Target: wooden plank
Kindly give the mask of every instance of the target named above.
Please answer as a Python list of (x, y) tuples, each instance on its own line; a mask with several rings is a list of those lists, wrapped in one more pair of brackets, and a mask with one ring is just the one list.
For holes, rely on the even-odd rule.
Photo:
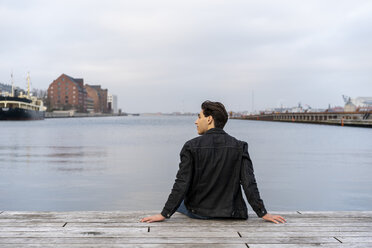
[(77, 231), (86, 232), (90, 231), (105, 232), (112, 232), (110, 231), (119, 232), (130, 232), (139, 233), (148, 232), (148, 227), (120, 227), (116, 228), (108, 227), (97, 227), (99, 228), (91, 227), (64, 227), (60, 226), (52, 227), (37, 227), (30, 226), (26, 227), (1, 227), (0, 232), (0, 235), (2, 235), (1, 233), (6, 232), (48, 232), (53, 231), (57, 232), (70, 231)]
[[(127, 212), (119, 211), (115, 212), (109, 211), (104, 211), (70, 212), (19, 212), (7, 211), (2, 214), (1, 218), (6, 216), (21, 217), (34, 217), (32, 216), (41, 217), (52, 217), (56, 218), (71, 217), (99, 218), (108, 218), (112, 217), (119, 218), (123, 217), (128, 218), (140, 218), (154, 214), (158, 214), (158, 212)], [(316, 217), (321, 218), (329, 217), (333, 218), (342, 217), (372, 217), (372, 211), (365, 211), (357, 212), (346, 211), (342, 212), (301, 212), (301, 214), (298, 212), (272, 212), (272, 214), (277, 214), (279, 215), (299, 218)], [(171, 217), (182, 217), (186, 219), (189, 217), (177, 212)], [(259, 218), (254, 214), (249, 214), (249, 218)]]
[(0, 231), (4, 228), (8, 228), (15, 227), (13, 228), (20, 227), (25, 227), (23, 228), (32, 227), (61, 227), (67, 222), (56, 222), (52, 223), (44, 222), (2, 222), (4, 223), (0, 223)]
[[(104, 248), (247, 248), (246, 244), (184, 244), (186, 243), (180, 244), (146, 244), (136, 243), (138, 244), (132, 243), (134, 244), (104, 244)], [(21, 248), (25, 247), (30, 248), (75, 248), (102, 248), (102, 244), (68, 244), (68, 246), (65, 244), (27, 244), (23, 245), (19, 244), (2, 244), (2, 248)]]
[[(35, 218), (57, 218), (55, 219), (62, 218), (88, 218), (92, 219), (113, 218), (117, 218), (138, 219), (142, 216), (146, 216), (156, 214), (159, 212), (139, 211), (134, 212), (116, 211), (88, 211), (84, 212), (80, 211), (62, 212), (44, 212), (26, 211), (22, 212), (18, 211), (6, 211), (0, 218)], [(180, 217), (184, 215), (179, 214)]]
[(351, 237), (341, 236), (336, 236), (336, 238), (340, 240), (342, 243), (372, 243), (372, 237), (370, 236)]
[[(144, 230), (139, 231), (137, 230), (126, 230), (124, 231), (115, 229), (113, 230), (98, 230), (94, 229), (78, 230), (65, 230), (36, 231), (27, 231), (29, 232), (22, 231), (0, 232), (0, 238), (7, 237), (41, 237), (39, 238), (48, 237), (154, 237), (187, 238), (200, 237), (198, 238), (217, 237), (224, 238), (239, 237), (238, 232), (197, 232), (199, 231), (189, 232), (148, 232)], [(273, 232), (239, 232), (242, 238), (260, 238), (258, 237), (267, 238), (294, 237), (336, 237), (340, 236), (344, 237), (368, 237), (372, 238), (372, 232)]]
[[(315, 227), (311, 226), (303, 226), (297, 227), (299, 226), (279, 225), (273, 225), (264, 227), (259, 226), (255, 227), (250, 226), (226, 227), (227, 226), (219, 227), (214, 227), (212, 228), (208, 226), (193, 227), (187, 226), (175, 226), (177, 227), (159, 226), (151, 227), (151, 232), (160, 232), (183, 231), (191, 231), (195, 230), (202, 231), (211, 231), (211, 230), (220, 232), (225, 231), (250, 232), (312, 232), (316, 231), (323, 232), (368, 232), (372, 230), (372, 227), (350, 226), (319, 226)], [(115, 227), (107, 227), (110, 228), (117, 228)]]
[(357, 236), (372, 237), (372, 231), (366, 232), (320, 232), (316, 231), (308, 232), (303, 232), (297, 231), (299, 232), (238, 232), (240, 233), (242, 237), (284, 237), (282, 236), (289, 237), (314, 237), (312, 236), (321, 237), (333, 237), (337, 236), (350, 237)]
[(372, 217), (372, 211), (299, 211), (303, 217), (311, 217), (315, 216), (320, 217), (349, 217)]
[(63, 230), (55, 231), (53, 230), (40, 232), (36, 231), (28, 232), (0, 232), (0, 238), (17, 238), (21, 237), (38, 238), (63, 238), (96, 237), (105, 238), (112, 237), (116, 237), (147, 238), (152, 237), (156, 238), (165, 237), (174, 238), (172, 237), (181, 238), (212, 238), (216, 237), (221, 238), (230, 238), (239, 237), (238, 232), (176, 232), (164, 233), (162, 232), (158, 233), (143, 231), (129, 231), (125, 232), (120, 230), (112, 229), (114, 230), (104, 230), (98, 231), (94, 229), (86, 230), (70, 230)]
[(167, 237), (153, 238), (155, 237), (143, 238), (145, 237), (137, 238), (107, 237), (92, 237), (70, 238), (14, 238), (0, 238), (0, 244), (66, 244), (64, 245), (71, 244), (185, 244), (183, 243), (192, 244), (242, 244), (246, 243), (251, 244), (255, 243), (260, 244), (301, 244), (336, 243), (340, 243), (333, 238), (325, 237), (296, 237), (266, 238), (265, 239), (259, 238), (220, 238), (216, 237), (210, 238), (182, 238), (172, 237), (174, 238)]
[(344, 244), (340, 243), (336, 244), (327, 243), (325, 244), (300, 244), (302, 245), (296, 244), (249, 244), (249, 248), (311, 248), (318, 247), (323, 248), (321, 247), (334, 248), (365, 248), (372, 247), (372, 246), (369, 245), (365, 243), (350, 243)]
[(268, 222), (254, 223), (241, 224), (223, 223), (212, 223), (205, 221), (201, 221), (193, 223), (171, 222), (167, 222), (145, 223), (131, 223), (109, 222), (68, 222), (68, 226), (81, 227), (87, 226), (102, 227), (115, 227), (128, 226), (139, 227), (143, 226), (158, 227), (162, 227), (175, 228), (187, 226), (188, 227), (206, 227), (215, 228), (223, 226), (228, 228), (263, 227), (261, 228), (277, 226), (294, 227), (330, 227), (334, 226), (347, 227), (368, 227), (372, 228), (372, 223), (360, 223), (356, 222), (350, 223), (298, 223), (294, 223), (276, 224)]
[[(249, 224), (262, 223), (273, 224), (270, 222), (268, 222), (260, 218), (253, 218), (246, 220), (236, 220), (222, 219), (204, 220), (192, 219), (187, 217), (181, 218), (177, 216), (170, 219), (166, 219), (163, 223), (169, 223), (169, 224), (181, 222), (185, 224), (201, 223), (216, 224), (230, 224), (234, 225)], [(95, 218), (95, 219), (80, 217), (75, 217), (73, 218), (69, 217), (64, 218), (48, 218), (50, 219), (42, 218), (35, 219), (29, 218), (28, 221), (62, 221), (81, 222), (95, 222), (130, 223), (138, 223), (141, 219), (133, 218)], [(339, 223), (348, 222), (364, 222), (369, 223), (372, 219), (363, 217), (359, 218), (321, 218), (286, 218), (288, 223), (328, 223), (341, 222)], [(9, 218), (9, 220), (14, 221), (18, 220), (22, 221), (27, 219), (21, 218), (15, 219)], [(2, 223), (8, 221), (4, 218), (0, 220)]]
[[(50, 237), (61, 238), (69, 237), (67, 238), (92, 237), (120, 237), (147, 238), (151, 237), (158, 238), (162, 237), (175, 238), (207, 238), (211, 237), (212, 238), (216, 237), (221, 238), (230, 238), (239, 237), (238, 232), (200, 232), (196, 231), (192, 232), (170, 232), (166, 233), (162, 232), (133, 231), (111, 230), (100, 230), (91, 229), (87, 230), (61, 230), (57, 231), (53, 230), (47, 231), (33, 231), (25, 232), (23, 231), (19, 232), (15, 231), (11, 232), (0, 232), (0, 238), (8, 238), (12, 237), (16, 238), (23, 237), (46, 238)], [(282, 238), (280, 237), (295, 238), (320, 237), (336, 237), (341, 236), (345, 238), (348, 237), (370, 237), (372, 240), (372, 232), (279, 232), (275, 233), (269, 232), (253, 232), (251, 233), (243, 232), (241, 234), (242, 238)]]
[[(150, 228), (150, 232), (157, 233), (184, 232), (239, 232), (241, 233), (246, 232), (250, 233), (257, 232), (270, 232), (274, 233), (291, 232), (371, 232), (371, 227), (335, 226), (325, 227), (311, 227), (307, 226), (301, 227), (281, 225), (273, 225), (272, 226), (262, 227), (229, 227), (221, 226), (212, 228), (208, 226), (197, 227), (184, 226), (166, 227), (158, 226)], [(101, 232), (102, 231), (109, 231), (111, 230), (127, 232), (131, 231), (136, 232), (148, 232), (148, 226), (137, 227), (127, 226), (112, 227), (110, 226), (77, 226), (66, 225), (66, 227), (62, 227), (62, 225), (56, 226), (57, 225), (52, 226), (42, 225), (39, 226), (29, 225), (23, 226), (0, 226), (0, 232), (30, 232), (35, 231), (40, 232), (45, 231), (57, 231), (70, 230), (79, 231), (77, 230), (86, 231), (93, 230)]]
[[(49, 223), (56, 222), (78, 222), (85, 223), (83, 222), (94, 223), (104, 222), (117, 223), (139, 223), (141, 219), (117, 218), (99, 218), (93, 219), (81, 217), (77, 217), (73, 218), (72, 217), (60, 218), (0, 218), (0, 224), (10, 222), (45, 222)], [(191, 224), (198, 224), (219, 225), (223, 224), (232, 225), (257, 225), (274, 224), (261, 219), (251, 219), (238, 221), (232, 220), (204, 220), (186, 219), (172, 218), (168, 220), (166, 220), (161, 224), (165, 223), (170, 224), (174, 223)], [(354, 224), (358, 223), (363, 224), (372, 225), (372, 218), (306, 218), (287, 218), (287, 224), (295, 223), (308, 224), (320, 223), (325, 224), (330, 224), (332, 225), (346, 223), (350, 224)]]
[[(161, 212), (159, 211), (66, 211), (62, 212), (56, 211), (4, 211), (8, 215), (42, 215), (67, 216), (65, 215), (72, 216), (90, 216), (94, 217), (99, 216), (128, 216), (126, 217), (134, 216), (138, 216), (142, 217), (147, 216), (158, 214)], [(288, 215), (292, 215), (296, 216), (299, 215), (297, 211), (273, 211), (272, 214)], [(186, 216), (177, 212), (172, 216)], [(248, 217), (257, 217), (257, 215), (250, 213)]]
[[(97, 219), (108, 219), (112, 218), (116, 219), (121, 218), (129, 219), (134, 220), (132, 219), (138, 220), (144, 217), (159, 213), (157, 212), (151, 212), (145, 211), (147, 212), (140, 211), (134, 212), (112, 211), (101, 211), (73, 212), (25, 212), (13, 211), (11, 212), (6, 212), (0, 219), (6, 218), (17, 219), (22, 219), (26, 218), (30, 219), (47, 218), (57, 219), (66, 218), (74, 218)], [(280, 212), (281, 215), (285, 215), (293, 217), (300, 215), (295, 212)], [(179, 213), (175, 213), (171, 218), (184, 218), (185, 220), (190, 219), (184, 215)], [(252, 218), (257, 218), (257, 216), (250, 214), (249, 217)]]

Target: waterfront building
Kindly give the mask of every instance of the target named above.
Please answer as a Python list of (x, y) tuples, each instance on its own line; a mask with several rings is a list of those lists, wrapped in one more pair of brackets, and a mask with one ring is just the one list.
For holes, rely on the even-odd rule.
[(93, 113), (95, 112), (94, 109), (94, 100), (88, 96), (86, 99), (86, 105), (88, 114), (89, 113)]
[(345, 103), (344, 110), (345, 112), (364, 111), (370, 111), (372, 108), (372, 97), (362, 97), (352, 98), (345, 95), (341, 96), (343, 97)]
[(108, 113), (108, 89), (102, 89), (100, 85), (94, 85), (84, 84), (84, 79), (80, 78), (74, 78), (65, 74), (63, 74), (60, 76), (49, 85), (48, 92), (48, 106), (50, 111), (61, 110), (75, 110), (78, 112), (103, 113)]
[(65, 74), (62, 74), (49, 85), (48, 92), (48, 105), (50, 111), (57, 110), (76, 110), (79, 112), (86, 112), (87, 110), (86, 101), (87, 97), (87, 93), (84, 86), (84, 80), (81, 78), (74, 78)]
[(107, 103), (108, 108), (109, 112), (113, 113), (114, 114), (118, 114), (117, 97), (116, 95), (108, 94)]
[(354, 99), (351, 99), (351, 101), (355, 106), (360, 107), (372, 107), (372, 97), (358, 97)]
[(345, 103), (345, 109), (346, 107), (348, 108), (353, 105), (356, 109), (359, 108), (367, 108), (372, 107), (372, 97), (362, 97), (352, 98), (348, 96), (344, 95), (342, 96)]
[(346, 103), (344, 107), (344, 112), (355, 112), (357, 108), (351, 101), (350, 101)]
[(107, 89), (103, 89), (102, 90), (101, 85), (92, 85), (86, 84), (85, 86), (89, 99), (90, 97), (93, 101), (93, 111), (96, 113), (108, 113), (107, 99), (108, 93), (107, 95), (108, 90)]
[(327, 112), (344, 112), (344, 108), (340, 106), (336, 106), (332, 108), (328, 108)]

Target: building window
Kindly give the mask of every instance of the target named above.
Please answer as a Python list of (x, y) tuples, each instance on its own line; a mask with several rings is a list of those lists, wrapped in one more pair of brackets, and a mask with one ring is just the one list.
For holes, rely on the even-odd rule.
[(64, 81), (64, 78), (62, 78), (62, 81)]
[(59, 81), (58, 83), (59, 87), (61, 84)]

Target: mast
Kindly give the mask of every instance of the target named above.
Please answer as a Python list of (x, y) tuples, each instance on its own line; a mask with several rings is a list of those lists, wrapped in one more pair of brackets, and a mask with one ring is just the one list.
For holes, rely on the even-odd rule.
[(27, 97), (30, 98), (30, 76), (28, 71), (27, 76)]
[(14, 97), (14, 84), (13, 71), (11, 73), (11, 97)]

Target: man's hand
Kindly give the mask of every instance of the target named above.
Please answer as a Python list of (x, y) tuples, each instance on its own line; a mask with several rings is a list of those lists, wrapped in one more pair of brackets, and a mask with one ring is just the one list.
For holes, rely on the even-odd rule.
[(156, 214), (158, 215), (155, 215), (143, 218), (139, 221), (144, 222), (148, 222), (146, 223), (157, 222), (164, 221), (165, 219), (165, 217), (160, 214)]
[(285, 223), (286, 221), (282, 216), (278, 215), (272, 215), (268, 213), (262, 217), (264, 220), (274, 222), (276, 224), (280, 223), (278, 222)]

